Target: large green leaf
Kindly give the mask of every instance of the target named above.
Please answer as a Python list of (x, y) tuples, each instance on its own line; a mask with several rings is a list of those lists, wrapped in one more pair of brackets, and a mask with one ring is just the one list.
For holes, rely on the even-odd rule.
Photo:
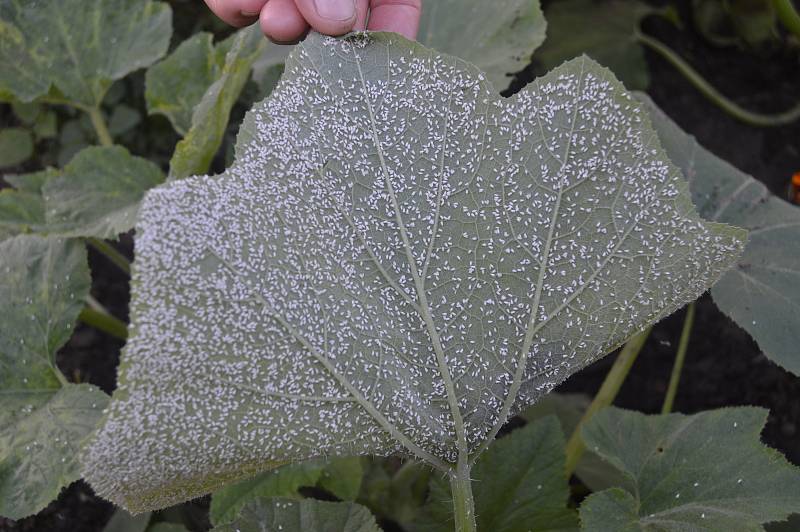
[(782, 520), (800, 509), (800, 470), (789, 463), (776, 451), (765, 446), (758, 439), (766, 420), (768, 411), (751, 407), (740, 407), (704, 412), (690, 416), (679, 414), (654, 416), (613, 408), (603, 409), (584, 426), (582, 433), (587, 446), (615, 466), (634, 482), (633, 493), (617, 488), (593, 494), (581, 506), (580, 512), (583, 529), (590, 532), (647, 531), (659, 532), (697, 530), (720, 531), (763, 531), (761, 523)]
[(800, 208), (772, 195), (764, 185), (702, 147), (694, 137), (684, 132), (645, 96), (641, 95), (665, 149), (670, 157), (682, 170), (690, 183), (693, 201), (701, 215), (708, 219), (737, 225), (750, 230), (748, 243), (737, 264), (711, 290), (712, 297), (720, 309), (750, 334), (769, 358), (795, 374), (800, 376), (800, 352), (797, 347), (797, 332), (800, 328)]
[(170, 55), (147, 71), (145, 96), (149, 113), (153, 114), (157, 113), (166, 116), (181, 135), (185, 135), (191, 127), (194, 109), (201, 100), (208, 89), (220, 76), (225, 59), (225, 54), (216, 49), (213, 43), (213, 37), (210, 33), (201, 32), (182, 42)]
[[(552, 415), (529, 424), (494, 442), (476, 463), (471, 475), (472, 479), (478, 530), (498, 532), (529, 532), (578, 530), (577, 513), (567, 507), (569, 488), (564, 472), (565, 457), (564, 453), (565, 441), (558, 420)], [(435, 475), (432, 480), (425, 524), (418, 525), (417, 531), (453, 531), (452, 498), (447, 480)]]
[(77, 455), (80, 444), (94, 428), (107, 401), (108, 397), (93, 386), (67, 384), (55, 365), (55, 353), (68, 339), (89, 288), (90, 281), (85, 249), (81, 243), (34, 236), (18, 236), (0, 243), (0, 395), (0, 515), (15, 519), (36, 513), (57, 496), (61, 488), (80, 478)]
[(334, 39), (312, 34), (295, 51), (275, 92), (250, 112), (240, 132), (236, 163), (222, 176), (174, 181), (147, 193), (138, 222), (131, 308), (132, 334), (122, 358), (119, 385), (107, 419), (85, 455), (86, 476), (100, 495), (135, 511), (159, 507), (207, 492), (222, 484), (283, 463), (313, 457), (407, 452), (448, 471), (461, 445), (475, 455), (485, 449), (508, 417), (529, 405), (575, 371), (607, 353), (639, 329), (698, 296), (738, 257), (745, 232), (728, 226), (704, 223), (694, 212), (682, 173), (665, 158), (646, 116), (608, 70), (585, 58), (566, 64), (511, 99), (502, 99), (474, 66), (391, 34), (377, 33)]
[[(562, 429), (567, 436), (571, 435), (577, 427), (580, 420), (591, 402), (591, 398), (582, 394), (564, 394), (551, 392), (520, 414), (525, 419), (530, 422), (553, 414), (559, 419)], [(616, 486), (624, 486), (627, 481), (621, 473), (590, 450), (585, 450), (575, 470), (575, 475), (589, 488), (593, 491), (598, 491)]]
[(319, 486), (332, 494), (342, 500), (356, 500), (361, 489), (364, 474), (364, 470), (361, 457), (342, 457), (329, 460), (322, 472), (320, 477)]
[(215, 80), (205, 91), (201, 99), (193, 107), (191, 125), (184, 137), (178, 144), (170, 162), (170, 179), (179, 179), (195, 174), (207, 172), (223, 140), (228, 123), (230, 112), (250, 76), (253, 64), (267, 43), (257, 25), (239, 31), (221, 44), (213, 51), (212, 58), (216, 54), (222, 54), (224, 59), (215, 76)]
[(545, 72), (578, 55), (585, 54), (612, 70), (629, 89), (646, 89), (649, 83), (649, 76), (643, 50), (636, 40), (636, 33), (642, 19), (654, 10), (646, 4), (638, 0), (560, 0), (549, 3), (545, 13), (548, 24), (547, 40), (535, 53), (534, 58), (541, 67), (541, 72)]
[(79, 152), (61, 172), (47, 181), (42, 187), (48, 231), (62, 236), (81, 237), (115, 238), (133, 227), (142, 197), (147, 190), (163, 182), (165, 177), (158, 166), (144, 159), (133, 156), (122, 146), (107, 147), (90, 147)]
[(171, 10), (166, 3), (142, 0), (40, 0), (0, 0), (0, 99), (17, 99), (27, 103), (38, 98), (88, 107), (98, 106), (112, 82), (135, 70), (146, 67), (161, 57), (167, 50), (171, 35)]
[(538, 0), (436, 0), (424, 3), (418, 38), (421, 43), (437, 50), (460, 57), (474, 64), (484, 71), (497, 90), (504, 90), (510, 83), (510, 74), (520, 71), (529, 63), (531, 55), (544, 41), (547, 24)]
[(317, 485), (325, 465), (323, 461), (312, 460), (301, 463), (286, 465), (232, 485), (226, 486), (214, 492), (209, 511), (209, 516), (212, 524), (217, 525), (232, 522), (247, 503), (258, 498), (271, 497), (299, 497), (298, 488), (305, 486), (309, 487)]
[(276, 531), (331, 532), (380, 532), (374, 517), (365, 507), (350, 502), (325, 502), (312, 499), (301, 500), (281, 498), (252, 500), (242, 509), (240, 515), (233, 523), (216, 527), (213, 532), (272, 532)]

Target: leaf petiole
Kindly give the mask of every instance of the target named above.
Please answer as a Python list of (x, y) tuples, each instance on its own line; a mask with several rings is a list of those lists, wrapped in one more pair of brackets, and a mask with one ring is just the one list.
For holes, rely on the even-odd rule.
[(693, 302), (688, 305), (676, 355), (668, 387), (661, 412), (663, 414), (667, 414), (671, 412), (679, 383), (682, 369), (687, 351), (690, 336), (695, 316), (696, 304)]
[(455, 530), (459, 532), (475, 532), (477, 528), (475, 516), (475, 507), (471, 484), (470, 471), (471, 467), (469, 461), (468, 456), (461, 454), (455, 468), (450, 471), (449, 476), (451, 491), (453, 499), (453, 503)]
[(83, 109), (90, 117), (93, 126), (96, 132), (99, 141), (102, 146), (112, 146), (114, 142), (107, 125), (101, 110), (97, 106)]
[(79, 318), (80, 321), (112, 336), (123, 341), (127, 340), (128, 335), (127, 326), (124, 322), (109, 314), (98, 310), (87, 305), (80, 313)]
[(91, 237), (86, 240), (94, 249), (103, 255), (122, 270), (125, 273), (130, 276), (131, 272), (131, 268), (130, 263), (126, 257), (105, 241), (98, 238)]

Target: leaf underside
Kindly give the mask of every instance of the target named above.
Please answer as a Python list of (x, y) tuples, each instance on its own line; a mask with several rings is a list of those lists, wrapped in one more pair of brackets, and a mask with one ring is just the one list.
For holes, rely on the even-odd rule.
[(235, 165), (219, 178), (189, 178), (149, 191), (139, 214), (131, 311), (133, 332), (123, 355), (118, 388), (108, 416), (84, 456), (85, 475), (100, 495), (134, 511), (166, 506), (279, 464), (315, 456), (410, 453), (442, 469), (455, 460), (459, 445), (478, 455), (506, 420), (573, 373), (621, 343), (634, 332), (701, 294), (741, 252), (743, 230), (702, 222), (695, 213), (679, 170), (666, 160), (644, 114), (609, 71), (583, 57), (566, 64), (509, 100), (501, 99), (477, 68), (391, 34), (373, 33), (334, 39), (312, 34), (294, 52), (273, 95), (250, 111), (240, 132)]
[(719, 308), (750, 334), (769, 358), (796, 375), (800, 375), (800, 353), (797, 348), (797, 332), (800, 327), (800, 207), (791, 204), (770, 193), (764, 185), (702, 147), (695, 138), (685, 133), (644, 95), (638, 96), (644, 102), (667, 153), (689, 180), (693, 201), (701, 215), (710, 220), (733, 224), (750, 230), (748, 243), (736, 266), (727, 272), (711, 290), (712, 297)]

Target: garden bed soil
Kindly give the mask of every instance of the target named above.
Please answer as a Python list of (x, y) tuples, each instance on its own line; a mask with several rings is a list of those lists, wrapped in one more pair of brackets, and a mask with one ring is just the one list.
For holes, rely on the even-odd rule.
[[(746, 333), (721, 313), (706, 294), (697, 304), (697, 315), (674, 408), (678, 412), (691, 413), (724, 406), (757, 405), (771, 410), (763, 436), (765, 442), (785, 454), (794, 464), (800, 464), (800, 380), (769, 361)], [(765, 183), (774, 193), (784, 197), (791, 174), (800, 170), (800, 122), (777, 128), (756, 128), (739, 123), (712, 105), (666, 62), (647, 51), (652, 83), (648, 92), (662, 109), (706, 148)], [(794, 105), (800, 94), (800, 67), (797, 51), (765, 55), (751, 52), (711, 47), (689, 28), (680, 31), (663, 19), (648, 19), (645, 29), (669, 45), (728, 96), (751, 111), (776, 112)], [(660, 411), (685, 313), (680, 311), (656, 325), (614, 404), (651, 413)], [(0, 531), (92, 532), (101, 530), (114, 512), (112, 505), (96, 497), (84, 482), (77, 482), (62, 492), (61, 496), (38, 515), (15, 522), (0, 518)], [(93, 383), (109, 393), (113, 390), (121, 342), (81, 325), (69, 343), (58, 353), (58, 364), (70, 380)], [(127, 318), (128, 287), (126, 277), (112, 264), (92, 251), (89, 256), (94, 280), (92, 294), (116, 316)], [(613, 361), (614, 354), (591, 365), (562, 384), (557, 391), (595, 394)], [(118, 248), (131, 256), (132, 239), (125, 236)], [(520, 79), (515, 86), (530, 80)], [(200, 500), (200, 509), (208, 502)], [(205, 528), (201, 520), (195, 526)]]

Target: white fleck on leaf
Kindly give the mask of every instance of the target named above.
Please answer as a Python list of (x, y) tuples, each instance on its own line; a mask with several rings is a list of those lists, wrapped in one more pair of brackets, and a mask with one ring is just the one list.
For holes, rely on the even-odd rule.
[(297, 47), (275, 92), (250, 112), (240, 133), (235, 164), (223, 176), (188, 178), (149, 191), (139, 214), (131, 303), (132, 333), (122, 359), (119, 383), (107, 417), (84, 455), (85, 475), (98, 494), (134, 511), (164, 507), (276, 465), (316, 456), (409, 453), (439, 468), (448, 468), (460, 451), (476, 459), (509, 416), (532, 403), (572, 373), (608, 352), (635, 332), (701, 294), (741, 252), (744, 231), (698, 219), (679, 170), (666, 159), (644, 113), (608, 71), (585, 57), (566, 63), (511, 99), (498, 98), (483, 74), (470, 65), (387, 32), (332, 39), (313, 34)]

